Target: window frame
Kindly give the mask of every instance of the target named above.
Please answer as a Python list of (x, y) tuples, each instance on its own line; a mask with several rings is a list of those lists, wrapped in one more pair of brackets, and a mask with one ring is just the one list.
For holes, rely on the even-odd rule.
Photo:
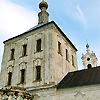
[(24, 44), (22, 50), (22, 57), (27, 56), (27, 44)]
[(72, 65), (75, 66), (74, 56), (72, 54)]
[(12, 72), (9, 72), (8, 75), (8, 80), (7, 85), (10, 86), (11, 85), (12, 77)]
[(41, 77), (41, 66), (36, 66), (36, 81), (41, 81), (42, 80)]
[(58, 41), (58, 54), (61, 54), (61, 43), (62, 42)]
[(66, 51), (66, 60), (68, 60), (68, 49), (64, 50)]
[(21, 72), (20, 82), (21, 84), (25, 83), (25, 69), (23, 69), (20, 70)]
[(13, 49), (15, 48), (11, 49), (10, 60), (14, 60), (15, 54), (15, 49)]
[(36, 43), (36, 52), (41, 52), (42, 50), (41, 51), (42, 43), (42, 39), (38, 39)]

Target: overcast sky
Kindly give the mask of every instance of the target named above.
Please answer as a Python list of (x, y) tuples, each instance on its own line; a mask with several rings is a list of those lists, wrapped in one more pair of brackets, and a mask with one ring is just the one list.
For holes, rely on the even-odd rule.
[[(57, 23), (57, 24), (72, 42), (76, 47), (78, 50), (77, 55), (78, 61), (78, 65), (79, 69), (82, 69), (83, 67), (82, 63), (81, 58), (82, 53), (85, 53), (86, 49), (87, 48), (85, 48), (87, 41), (90, 46), (90, 50), (95, 52), (99, 61), (98, 60), (98, 65), (100, 65), (100, 42), (100, 0), (58, 0), (45, 0), (47, 1), (49, 6), (48, 10), (50, 17), (50, 21), (53, 20)], [(40, 10), (39, 9), (38, 5), (41, 0), (0, 0), (0, 49), (0, 63), (2, 62), (3, 48), (3, 41), (8, 39), (12, 37), (20, 34), (24, 32), (34, 26), (37, 25), (38, 20), (37, 22), (38, 17), (37, 15)]]

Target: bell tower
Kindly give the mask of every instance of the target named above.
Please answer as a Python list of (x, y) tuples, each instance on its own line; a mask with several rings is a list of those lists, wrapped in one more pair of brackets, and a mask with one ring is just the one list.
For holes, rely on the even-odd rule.
[(85, 69), (92, 68), (92, 67), (96, 67), (98, 64), (97, 60), (98, 62), (98, 60), (95, 53), (93, 52), (94, 51), (90, 52), (90, 48), (88, 47), (90, 47), (88, 43), (86, 45), (86, 53), (81, 55), (83, 56), (81, 58)]
[(47, 11), (46, 11), (48, 7), (47, 1), (46, 3), (44, 0), (41, 1), (43, 2), (40, 2), (39, 7), (41, 11), (40, 13), (39, 11), (38, 18), (38, 24), (44, 23), (49, 21), (48, 20), (49, 15)]

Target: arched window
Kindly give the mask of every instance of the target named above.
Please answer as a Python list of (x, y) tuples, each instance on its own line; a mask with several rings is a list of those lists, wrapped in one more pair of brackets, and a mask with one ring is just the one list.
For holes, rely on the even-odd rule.
[(90, 68), (92, 68), (92, 66), (93, 65), (89, 64), (87, 66), (88, 70)]
[(68, 60), (68, 50), (66, 48), (66, 60)]
[(8, 73), (7, 77), (8, 75), (7, 80), (7, 85), (10, 86), (12, 81), (12, 77), (13, 67), (15, 67), (11, 65), (7, 67)]
[(20, 70), (19, 78), (20, 77), (19, 83), (23, 84), (24, 82), (25, 84), (26, 78), (26, 72), (27, 62), (22, 62), (19, 64)]

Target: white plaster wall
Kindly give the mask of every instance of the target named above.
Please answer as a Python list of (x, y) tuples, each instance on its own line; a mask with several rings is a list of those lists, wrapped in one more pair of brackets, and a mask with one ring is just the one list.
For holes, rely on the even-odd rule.
[(91, 85), (89, 86), (85, 86), (77, 87), (73, 88), (75, 87), (71, 88), (61, 89), (57, 91), (57, 97), (58, 99), (56, 100), (100, 100), (100, 88), (99, 90), (100, 85)]
[[(1, 86), (6, 86), (7, 84), (7, 79), (8, 73), (7, 75), (7, 70), (10, 65), (13, 66), (13, 73), (12, 82), (12, 86), (16, 85), (21, 86), (27, 87), (43, 85), (44, 84), (49, 84), (55, 81), (53, 79), (52, 81), (53, 75), (53, 71), (51, 71), (52, 69), (50, 65), (51, 54), (50, 52), (52, 48), (51, 47), (51, 42), (50, 44), (51, 40), (50, 35), (51, 31), (48, 30), (47, 27), (43, 28), (37, 31), (33, 32), (27, 34), (31, 34), (29, 35), (25, 34), (24, 36), (15, 38), (10, 41), (8, 41), (5, 45), (5, 50), (2, 63), (2, 70), (1, 68), (2, 72), (1, 71), (2, 75), (2, 81), (3, 83), (0, 82), (0, 86), (3, 87)], [(22, 63), (26, 63), (26, 81), (24, 85), (20, 84), (20, 70), (19, 65)], [(42, 81), (38, 82), (35, 81), (35, 77), (36, 77), (35, 73), (35, 68), (38, 64), (39, 65), (42, 67), (41, 73)], [(36, 52), (36, 41), (41, 38), (42, 42), (42, 48), (41, 46), (42, 51), (40, 52)], [(25, 44), (27, 44), (27, 56), (23, 57), (22, 56), (22, 46)], [(11, 60), (10, 62), (9, 58), (10, 60), (10, 51), (13, 47), (15, 50), (15, 60)]]
[(100, 88), (99, 90), (100, 85), (90, 85), (88, 86), (74, 87), (70, 88), (60, 89), (56, 89), (56, 87), (47, 88), (43, 89), (45, 88), (40, 88), (36, 90), (32, 89), (34, 90), (28, 91), (32, 94), (34, 94), (32, 95), (36, 97), (32, 100), (100, 100)]
[[(19, 86), (27, 88), (29, 87), (33, 87), (51, 85), (56, 83), (57, 84), (68, 72), (72, 71), (77, 70), (77, 63), (76, 52), (70, 44), (62, 35), (58, 30), (53, 23), (49, 25), (44, 26), (46, 27), (39, 28), (39, 29), (28, 33), (17, 37), (10, 40), (6, 42), (5, 43), (4, 53), (1, 68), (1, 78), (0, 87), (8, 86), (7, 85), (8, 70), (9, 66), (12, 66), (12, 86)], [(24, 84), (20, 84), (20, 66), (26, 66), (25, 69), (26, 71), (25, 82)], [(35, 67), (38, 65), (42, 66), (41, 67), (41, 73), (42, 81), (35, 81), (36, 73)], [(36, 41), (41, 38), (42, 42), (42, 51), (40, 52), (36, 52)], [(27, 56), (23, 57), (22, 56), (22, 46), (25, 44), (27, 44)], [(11, 60), (10, 62), (10, 50), (13, 48), (15, 48), (15, 60)], [(57, 48), (58, 44), (58, 40), (59, 42), (60, 40), (61, 44), (62, 55), (59, 55), (58, 52)], [(67, 61), (66, 62), (65, 55), (65, 49), (68, 49), (69, 54), (69, 60)], [(75, 66), (72, 66), (72, 60), (71, 58), (72, 54), (74, 55), (75, 59)]]
[[(74, 71), (78, 69), (77, 62), (76, 51), (75, 50), (69, 42), (69, 41), (66, 40), (63, 36), (54, 25), (53, 27), (54, 31), (52, 31), (52, 50), (53, 58), (52, 62), (53, 60), (53, 65), (52, 65), (55, 69), (56, 73), (55, 71), (55, 75), (56, 83), (57, 83), (61, 80), (62, 80), (63, 77), (69, 72)], [(61, 56), (58, 52), (58, 40), (61, 44)], [(74, 56), (74, 60), (75, 64), (73, 67), (72, 63), (72, 57), (71, 59), (72, 55)], [(68, 60), (66, 60), (66, 50), (65, 52), (66, 48), (68, 51)]]
[(33, 100), (57, 100), (56, 95), (56, 88), (50, 87), (52, 88), (43, 88), (35, 90), (34, 89), (30, 91), (27, 92), (30, 92), (33, 96), (34, 97)]

